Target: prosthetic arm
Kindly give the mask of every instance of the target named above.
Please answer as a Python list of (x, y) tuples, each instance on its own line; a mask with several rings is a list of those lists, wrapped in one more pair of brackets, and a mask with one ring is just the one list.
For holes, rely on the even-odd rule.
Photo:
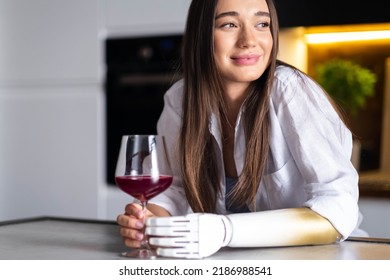
[(226, 216), (213, 214), (190, 214), (185, 216), (150, 218), (147, 221), (146, 233), (150, 236), (149, 243), (158, 247), (157, 254), (168, 257), (191, 258), (200, 258), (207, 257), (215, 253), (222, 247), (256, 247), (289, 246), (323, 244), (332, 243), (340, 238), (338, 233), (329, 221), (308, 208), (293, 208), (260, 212), (232, 214)]

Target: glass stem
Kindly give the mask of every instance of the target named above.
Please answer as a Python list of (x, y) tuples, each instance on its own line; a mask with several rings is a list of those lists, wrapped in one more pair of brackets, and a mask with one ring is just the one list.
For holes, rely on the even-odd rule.
[(150, 250), (150, 246), (148, 242), (148, 239), (145, 233), (146, 225), (147, 205), (147, 201), (144, 202), (141, 202), (142, 209), (143, 215), (143, 221), (142, 221), (144, 225), (143, 230), (142, 228), (143, 239), (141, 242), (140, 250)]

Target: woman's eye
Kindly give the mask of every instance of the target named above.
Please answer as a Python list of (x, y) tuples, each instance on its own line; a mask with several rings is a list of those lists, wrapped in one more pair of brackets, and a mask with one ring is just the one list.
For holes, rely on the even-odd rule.
[(266, 28), (270, 27), (270, 23), (268, 22), (261, 22), (256, 25), (256, 26), (260, 28)]
[(237, 26), (233, 23), (224, 23), (226, 24), (221, 24), (220, 27), (223, 28), (233, 28)]

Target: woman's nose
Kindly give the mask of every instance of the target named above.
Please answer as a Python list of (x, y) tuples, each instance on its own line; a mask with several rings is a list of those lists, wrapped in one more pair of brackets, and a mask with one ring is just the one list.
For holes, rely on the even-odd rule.
[(240, 35), (238, 42), (239, 47), (244, 48), (252, 47), (255, 46), (255, 41), (256, 43), (255, 37), (253, 32), (254, 31), (247, 27), (246, 27), (242, 29)]

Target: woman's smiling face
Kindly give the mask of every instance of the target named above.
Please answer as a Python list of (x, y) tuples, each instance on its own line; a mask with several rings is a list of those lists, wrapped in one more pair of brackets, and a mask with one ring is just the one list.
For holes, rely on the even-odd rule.
[(270, 16), (268, 6), (265, 0), (219, 0), (216, 9), (214, 35), (214, 55), (217, 66), (226, 87), (230, 84), (241, 83), (247, 84), (259, 78), (264, 72), (268, 65), (273, 45), (273, 40), (270, 27)]

